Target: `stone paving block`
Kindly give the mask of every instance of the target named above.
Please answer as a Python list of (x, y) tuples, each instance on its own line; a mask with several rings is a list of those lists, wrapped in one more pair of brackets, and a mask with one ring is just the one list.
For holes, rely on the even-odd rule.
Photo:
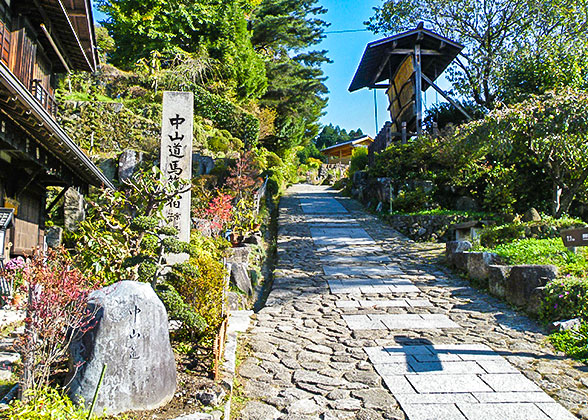
[(551, 403), (537, 403), (536, 406), (540, 408), (542, 411), (548, 415), (550, 419), (555, 420), (577, 420), (577, 417), (573, 415), (561, 405), (552, 401)]
[(387, 351), (384, 347), (365, 347), (364, 350), (368, 356), (372, 364), (377, 364), (396, 363), (406, 360), (404, 353), (391, 353)]
[(507, 360), (502, 358), (498, 359), (492, 359), (488, 360), (480, 359), (476, 360), (478, 365), (479, 365), (488, 373), (518, 373), (518, 370), (511, 365)]
[(396, 354), (401, 353), (399, 354), (414, 355), (433, 355), (434, 352), (431, 346), (425, 345), (408, 345), (406, 346), (385, 346), (384, 349), (388, 352), (392, 354)]
[(473, 395), (480, 403), (525, 403), (537, 403), (541, 402), (546, 403), (554, 403), (554, 400), (547, 394), (541, 391), (539, 392), (503, 392), (481, 393), (473, 393)]
[(410, 306), (415, 307), (433, 307), (433, 304), (429, 301), (425, 299), (406, 299), (407, 302)]
[(519, 373), (512, 373), (508, 374), (488, 374), (480, 375), (480, 378), (496, 392), (513, 391), (523, 392), (524, 391), (542, 391), (539, 387), (523, 375)]
[(402, 375), (414, 372), (410, 366), (406, 361), (404, 361), (397, 363), (375, 364), (374, 363), (374, 367), (379, 374), (383, 377), (398, 375)]
[(407, 404), (443, 404), (466, 403), (476, 403), (478, 402), (472, 394), (468, 393), (438, 393), (434, 394), (396, 394), (395, 397), (399, 403), (403, 406)]
[(405, 377), (419, 393), (433, 393), (444, 392), (449, 393), (458, 392), (463, 392), (467, 393), (474, 392), (492, 392), (493, 390), (476, 375), (465, 374), (461, 375), (409, 375)]
[(411, 314), (391, 314), (387, 315), (384, 315), (378, 318), (387, 327), (392, 330), (397, 329), (430, 329), (453, 328), (460, 328), (459, 325), (450, 320), (447, 316), (443, 315), (441, 317), (435, 316), (431, 317), (430, 315), (437, 315), (435, 314), (424, 314), (415, 316)]
[(424, 363), (425, 362), (451, 361), (463, 361), (457, 355), (449, 354), (417, 354), (413, 355), (407, 356), (410, 363), (412, 361)]
[(475, 362), (471, 361), (440, 361), (418, 362), (409, 360), (409, 364), (413, 372), (423, 375), (428, 374), (481, 374), (486, 372)]
[(358, 301), (347, 300), (345, 301), (341, 300), (336, 302), (336, 307), (341, 308), (357, 308), (363, 305)]
[(326, 214), (333, 213), (335, 214), (344, 213), (342, 214), (349, 213), (336, 199), (332, 198), (301, 198), (300, 202), (303, 212), (307, 214)]
[(335, 266), (323, 266), (324, 275), (331, 276), (384, 276), (382, 277), (402, 274), (402, 272), (399, 268), (388, 266), (352, 266), (339, 265)]
[(404, 299), (392, 299), (390, 300), (360, 300), (359, 303), (362, 308), (381, 307), (383, 308), (388, 307), (407, 307), (409, 306), (408, 302)]
[(395, 395), (400, 394), (417, 394), (414, 388), (403, 375), (393, 375), (389, 376), (382, 377), (383, 381), (391, 392)]
[(420, 289), (417, 287), (413, 285), (394, 285), (392, 286), (391, 287), (391, 293), (419, 293)]
[(466, 420), (457, 407), (453, 404), (408, 404), (402, 406), (409, 420)]
[(343, 318), (347, 324), (350, 329), (355, 330), (383, 330), (387, 328), (383, 323), (378, 320), (373, 320), (369, 318), (365, 315), (342, 315)]
[(504, 403), (482, 404), (476, 404), (458, 403), (457, 405), (461, 411), (465, 414), (467, 420), (486, 420), (490, 419), (511, 420), (549, 420), (551, 419), (534, 404), (530, 403)]

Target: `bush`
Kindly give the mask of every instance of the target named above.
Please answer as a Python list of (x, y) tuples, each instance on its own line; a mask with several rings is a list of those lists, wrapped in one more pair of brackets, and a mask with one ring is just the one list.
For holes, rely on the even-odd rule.
[(411, 191), (401, 191), (396, 198), (393, 199), (392, 204), (392, 210), (395, 212), (402, 212), (407, 213), (420, 211), (426, 209), (430, 209), (432, 200), (429, 194), (426, 193), (423, 188), (419, 187)]
[(566, 353), (566, 354), (574, 359), (579, 360), (585, 363), (588, 363), (588, 324), (582, 323), (579, 328), (565, 331), (552, 333), (549, 338), (554, 347), (558, 350)]
[(529, 238), (517, 240), (509, 243), (499, 245), (488, 250), (495, 253), (507, 264), (515, 265), (530, 264), (551, 264), (557, 266), (560, 270), (560, 274), (569, 274), (579, 276), (585, 276), (588, 272), (588, 261), (587, 263), (584, 249), (581, 253), (575, 254), (565, 248), (560, 238), (544, 239), (539, 239)]
[(352, 179), (355, 172), (360, 171), (365, 169), (368, 163), (368, 149), (364, 147), (360, 147), (353, 150), (349, 168), (348, 173), (349, 171), (349, 178)]
[(513, 241), (524, 237), (524, 225), (517, 223), (508, 224), (499, 226), (490, 226), (483, 229), (479, 235), (480, 244), (484, 247), (493, 248), (499, 245), (512, 242)]
[[(48, 387), (43, 387), (27, 394), (25, 400), (13, 400), (1, 414), (1, 419), (12, 420), (84, 420), (88, 419), (88, 411), (81, 406), (75, 405), (63, 391)], [(102, 416), (97, 416), (93, 415), (89, 418), (94, 419), (102, 418)]]
[(588, 320), (588, 280), (584, 278), (579, 278), (567, 276), (560, 279), (556, 279), (548, 284), (545, 290), (545, 298), (542, 304), (541, 315), (541, 319), (547, 322), (578, 317)]

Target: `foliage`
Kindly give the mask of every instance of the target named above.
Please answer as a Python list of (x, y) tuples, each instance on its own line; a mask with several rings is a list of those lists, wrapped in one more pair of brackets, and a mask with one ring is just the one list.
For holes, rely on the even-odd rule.
[(544, 321), (549, 322), (565, 319), (580, 317), (584, 320), (588, 319), (588, 280), (585, 278), (579, 278), (570, 275), (554, 280), (547, 285), (545, 291), (545, 296), (541, 310), (541, 317)]
[(543, 265), (550, 264), (557, 266), (560, 270), (560, 274), (571, 274), (577, 276), (584, 276), (588, 275), (588, 263), (585, 250), (577, 254), (574, 253), (565, 248), (560, 238), (541, 239), (529, 238), (524, 239), (519, 239), (508, 243), (504, 243), (488, 250), (497, 254), (505, 263), (510, 265), (533, 264)]
[(283, 156), (292, 148), (305, 143), (318, 134), (318, 121), (326, 104), (324, 96), (327, 92), (324, 75), (320, 67), (324, 62), (329, 62), (325, 51), (311, 51), (312, 46), (317, 45), (324, 37), (323, 31), (327, 24), (318, 17), (327, 11), (317, 4), (317, 0), (262, 0), (251, 15), (252, 33), (252, 42), (257, 52), (264, 56), (268, 83), (268, 89), (259, 102), (263, 107), (275, 111), (276, 118), (273, 122), (274, 131), (259, 140), (269, 150)]
[[(447, 102), (443, 102), (433, 104), (427, 109), (423, 122), (431, 133), (433, 122), (437, 123), (437, 128), (440, 130), (457, 126), (467, 121), (467, 117), (457, 108), (453, 105)], [(473, 119), (483, 118), (485, 113), (482, 107), (471, 101), (465, 102), (457, 101)]]
[(23, 284), (21, 291), (28, 297), (22, 304), (27, 314), (25, 321), (25, 332), (18, 340), (15, 347), (23, 358), (23, 372), (20, 385), (23, 392), (30, 390), (39, 391), (49, 384), (54, 364), (62, 360), (66, 354), (70, 343), (82, 335), (92, 327), (93, 312), (87, 306), (88, 293), (101, 285), (92, 281), (84, 276), (81, 271), (74, 267), (71, 259), (64, 249), (50, 250), (45, 257), (40, 253), (35, 254), (22, 270)]
[(427, 194), (421, 186), (411, 191), (400, 191), (398, 195), (392, 200), (392, 210), (407, 213), (414, 212), (425, 209), (429, 209), (434, 206), (430, 194)]
[[(587, 5), (585, 1), (562, 0), (554, 2), (549, 0), (493, 0), (489, 1), (465, 0), (450, 1), (444, 0), (388, 0), (380, 7), (375, 8), (375, 15), (367, 22), (368, 28), (376, 32), (397, 32), (412, 29), (421, 21), (429, 28), (465, 46), (462, 54), (449, 69), (449, 78), (457, 92), (470, 98), (480, 105), (492, 110), (498, 95), (498, 87), (506, 85), (502, 76), (509, 67), (520, 67), (520, 57), (529, 51), (542, 51), (558, 62), (571, 60), (562, 60), (561, 56), (573, 54), (577, 57), (583, 57), (583, 46), (587, 44), (583, 33), (588, 23)], [(532, 62), (539, 63), (539, 59)]]
[(306, 146), (297, 153), (297, 156), (301, 164), (307, 164), (311, 159), (323, 161), (327, 159), (322, 155), (314, 142), (309, 142)]
[(254, 51), (247, 28), (246, 14), (250, 11), (250, 5), (246, 2), (235, 0), (219, 2), (208, 0), (191, 1), (181, 0), (173, 3), (162, 0), (100, 0), (100, 9), (110, 17), (104, 24), (116, 42), (116, 49), (112, 56), (112, 61), (116, 64), (129, 68), (140, 59), (147, 58), (153, 50), (159, 52), (163, 61), (170, 61), (178, 54), (196, 56), (203, 53), (221, 63), (220, 80), (227, 85), (231, 85), (236, 95), (242, 99), (254, 99), (263, 94), (267, 83), (262, 58)]
[[(84, 420), (88, 419), (88, 411), (82, 406), (75, 405), (62, 390), (49, 387), (41, 387), (27, 393), (26, 398), (22, 400), (16, 399), (12, 401), (4, 411), (0, 415), (1, 419), (12, 420)], [(102, 418), (102, 416), (93, 415), (89, 418), (94, 419)]]
[(457, 136), (463, 144), (484, 143), (504, 156), (521, 149), (541, 166), (552, 182), (552, 215), (560, 217), (569, 210), (573, 200), (584, 186), (588, 176), (588, 93), (574, 90), (563, 90), (559, 92), (551, 92), (539, 97), (533, 97), (521, 103), (493, 111), (483, 120), (472, 122), (462, 127)]
[(585, 363), (588, 363), (588, 324), (582, 323), (579, 328), (566, 331), (552, 333), (549, 338), (554, 347), (558, 350), (566, 353), (566, 354), (574, 359), (579, 360)]
[(358, 147), (353, 150), (348, 172), (349, 179), (352, 179), (355, 172), (360, 171), (365, 169), (368, 163), (368, 149), (364, 147)]
[(155, 283), (160, 273), (166, 265), (163, 261), (163, 255), (168, 252), (177, 253), (183, 252), (185, 245), (167, 236), (176, 234), (175, 229), (169, 227), (161, 211), (185, 188), (179, 181), (162, 183), (160, 171), (154, 167), (147, 170), (137, 172), (130, 180), (126, 181), (122, 190), (103, 189), (96, 199), (88, 201), (91, 207), (87, 219), (80, 223), (76, 238), (76, 261), (88, 275), (104, 284), (111, 284), (122, 279), (129, 279)]
[(255, 167), (254, 157), (251, 152), (246, 152), (241, 154), (236, 161), (234, 166), (229, 169), (229, 176), (226, 180), (226, 186), (234, 195), (238, 200), (246, 196), (252, 196), (254, 192), (261, 184), (260, 171)]
[(499, 245), (512, 242), (516, 240), (524, 237), (524, 225), (517, 223), (505, 224), (507, 225), (491, 226), (487, 227), (482, 230), (479, 235), (479, 238), (481, 246), (489, 248), (493, 248)]
[(228, 245), (224, 240), (204, 237), (198, 233), (194, 233), (191, 238), (188, 263), (176, 264), (173, 268), (162, 288), (167, 288), (169, 298), (176, 291), (177, 295), (172, 299), (168, 298), (164, 299), (171, 317), (182, 322), (182, 326), (179, 335), (184, 337), (206, 339), (212, 338), (217, 331), (224, 318), (226, 302), (225, 291), (227, 284), (226, 272), (222, 260), (224, 252)]
[(95, 25), (96, 39), (96, 46), (98, 51), (100, 62), (104, 63), (108, 61), (115, 50), (116, 46), (113, 38), (109, 35), (107, 29), (100, 25)]

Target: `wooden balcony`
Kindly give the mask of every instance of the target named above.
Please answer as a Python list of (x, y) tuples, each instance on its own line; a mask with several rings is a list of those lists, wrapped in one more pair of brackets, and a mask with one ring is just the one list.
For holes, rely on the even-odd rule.
[(31, 82), (31, 88), (30, 90), (33, 96), (49, 113), (56, 120), (58, 110), (57, 103), (52, 95), (44, 88), (40, 79), (33, 79)]

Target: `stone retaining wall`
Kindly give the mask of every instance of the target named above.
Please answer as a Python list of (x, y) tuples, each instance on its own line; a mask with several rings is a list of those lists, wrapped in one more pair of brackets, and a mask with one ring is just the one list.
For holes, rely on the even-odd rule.
[(386, 220), (392, 227), (411, 239), (419, 242), (426, 241), (438, 241), (445, 242), (454, 239), (453, 232), (450, 228), (452, 224), (461, 223), (467, 221), (473, 220), (472, 218), (464, 215), (388, 215)]
[(558, 274), (558, 268), (552, 265), (518, 265), (510, 266), (500, 264), (500, 259), (496, 254), (485, 252), (477, 252), (469, 251), (472, 247), (471, 243), (464, 241), (451, 241), (446, 243), (446, 257), (449, 265), (468, 274), (470, 279), (488, 290), (491, 295), (498, 297), (534, 316), (538, 316), (544, 296), (544, 289), (548, 282), (556, 278)]

